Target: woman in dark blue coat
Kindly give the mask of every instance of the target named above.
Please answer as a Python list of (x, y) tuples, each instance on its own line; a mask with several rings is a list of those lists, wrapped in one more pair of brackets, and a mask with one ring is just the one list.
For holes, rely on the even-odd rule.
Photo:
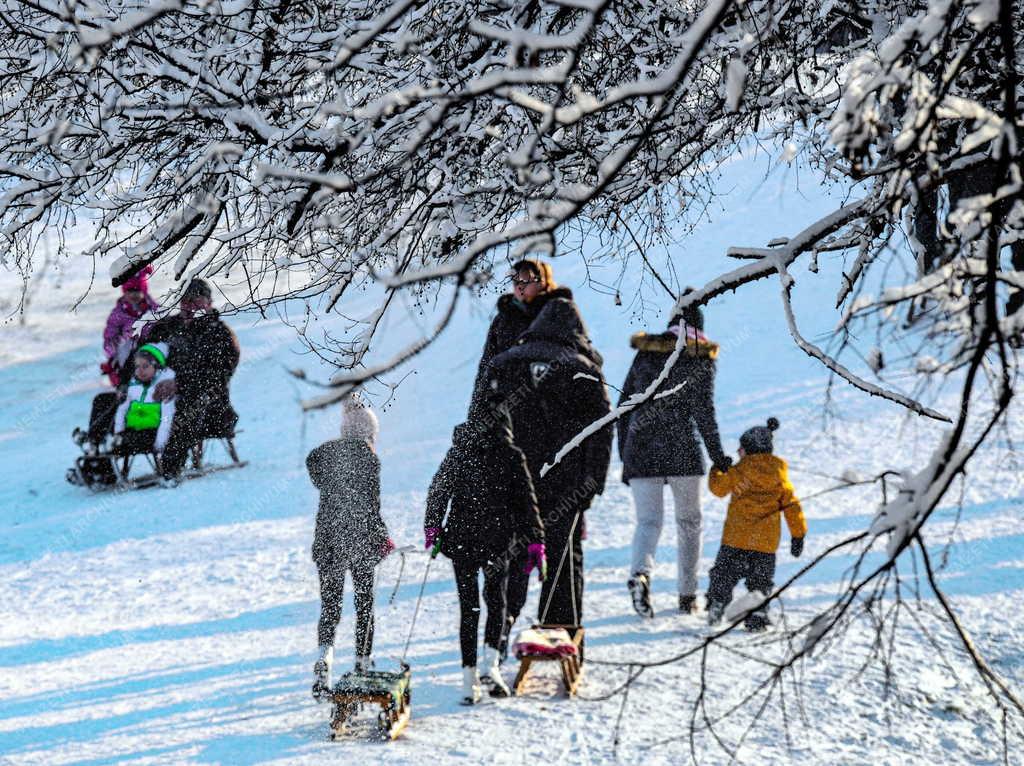
[(696, 610), (697, 569), (701, 553), (702, 531), (700, 488), (706, 468), (698, 437), (698, 432), (715, 466), (728, 467), (729, 459), (723, 453), (715, 415), (714, 394), (715, 362), (719, 347), (704, 336), (702, 313), (694, 306), (673, 317), (666, 331), (659, 334), (635, 333), (629, 343), (638, 350), (625, 381), (619, 401), (620, 406), (645, 389), (659, 375), (682, 334), (686, 335), (682, 352), (655, 394), (617, 420), (619, 454), (623, 464), (622, 479), (633, 491), (637, 520), (633, 542), (632, 575), (628, 583), (635, 609), (643, 617), (654, 617), (650, 597), (651, 570), (663, 523), (665, 486), (669, 486), (674, 499), (678, 541), (677, 553), (679, 609), (686, 614)]

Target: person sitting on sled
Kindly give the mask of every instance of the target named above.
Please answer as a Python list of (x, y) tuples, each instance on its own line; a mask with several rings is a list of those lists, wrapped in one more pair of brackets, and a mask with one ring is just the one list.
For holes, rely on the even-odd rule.
[(455, 426), (452, 443), (429, 488), (424, 526), (426, 549), (437, 548), (452, 561), (460, 607), (460, 641), (463, 676), (462, 704), (474, 704), (481, 699), (481, 679), (477, 669), (477, 651), (480, 598), (477, 580), (481, 569), (484, 576), (483, 595), (487, 610), (484, 634), (483, 678), (490, 683), (492, 697), (508, 697), (511, 691), (499, 672), (499, 652), (505, 628), (508, 568), (520, 561), (519, 551), (526, 550), (525, 573), (537, 568), (543, 580), (546, 572), (544, 529), (526, 458), (513, 439), (508, 410), (488, 402), (472, 407), (466, 423)]
[(137, 341), (134, 324), (148, 312), (156, 311), (159, 307), (158, 303), (152, 299), (148, 291), (148, 278), (152, 271), (152, 266), (147, 266), (121, 284), (122, 296), (108, 316), (103, 335), (103, 348), (106, 361), (100, 366), (101, 372), (107, 374), (111, 384), (116, 388), (131, 374), (131, 367), (126, 368)]
[(212, 287), (203, 279), (193, 279), (182, 293), (178, 313), (164, 317), (144, 327), (140, 338), (145, 342), (167, 342), (171, 350), (172, 364), (177, 376), (176, 383), (160, 385), (156, 398), (177, 396), (176, 421), (160, 467), (164, 486), (176, 486), (192, 447), (207, 438), (233, 438), (238, 417), (230, 401), (229, 385), (240, 359), (240, 350), (237, 338), (212, 305)]
[(311, 481), (320, 492), (312, 554), (320, 578), (321, 612), (318, 627), (319, 656), (314, 666), (313, 696), (320, 700), (332, 686), (330, 678), (336, 629), (341, 617), (345, 572), (349, 572), (353, 583), (355, 610), (355, 668), (358, 673), (370, 670), (374, 633), (374, 581), (376, 565), (395, 548), (380, 511), (380, 461), (373, 449), (380, 429), (375, 413), (361, 398), (351, 394), (343, 403), (340, 438), (326, 442), (309, 453), (306, 462)]
[(168, 345), (163, 343), (143, 344), (134, 354), (134, 376), (128, 386), (125, 397), (116, 410), (114, 420), (114, 453), (126, 455), (147, 452), (162, 453), (170, 435), (175, 411), (175, 399), (161, 402), (155, 398), (156, 387), (161, 381), (174, 379), (174, 372), (168, 366)]
[[(718, 466), (710, 470), (709, 483), (711, 492), (718, 497), (731, 496), (723, 529), (722, 543), (709, 576), (708, 603), (707, 607), (709, 624), (715, 624), (722, 618), (736, 584), (743, 577), (749, 591), (762, 593), (765, 598), (772, 592), (777, 552), (781, 533), (780, 514), (784, 515), (791, 535), (791, 554), (798, 558), (802, 552), (807, 525), (800, 503), (788, 478), (786, 462), (773, 454), (773, 432), (779, 428), (779, 420), (770, 416), (765, 426), (756, 426), (745, 431), (740, 439), (739, 462), (723, 471)], [(746, 616), (745, 627), (752, 631), (763, 631), (769, 626), (766, 602)]]

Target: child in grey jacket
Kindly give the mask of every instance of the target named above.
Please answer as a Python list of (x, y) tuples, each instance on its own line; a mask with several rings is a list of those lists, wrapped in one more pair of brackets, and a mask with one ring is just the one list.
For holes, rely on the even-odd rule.
[(356, 614), (355, 633), (356, 670), (360, 672), (370, 669), (374, 627), (374, 581), (376, 565), (395, 548), (380, 512), (380, 462), (374, 450), (379, 427), (376, 415), (361, 399), (352, 396), (344, 401), (340, 438), (326, 442), (312, 451), (305, 460), (310, 477), (320, 494), (312, 553), (319, 575), (321, 598), (321, 614), (318, 626), (319, 657), (314, 666), (314, 697), (321, 700), (329, 688), (336, 628), (340, 620), (345, 572), (351, 573)]

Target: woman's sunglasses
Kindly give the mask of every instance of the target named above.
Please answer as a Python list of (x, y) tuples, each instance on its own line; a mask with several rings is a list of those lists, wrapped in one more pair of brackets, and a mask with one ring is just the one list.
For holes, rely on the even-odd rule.
[(526, 279), (519, 278), (515, 276), (511, 276), (510, 281), (517, 287), (524, 287), (532, 284), (541, 282), (541, 279), (537, 277)]

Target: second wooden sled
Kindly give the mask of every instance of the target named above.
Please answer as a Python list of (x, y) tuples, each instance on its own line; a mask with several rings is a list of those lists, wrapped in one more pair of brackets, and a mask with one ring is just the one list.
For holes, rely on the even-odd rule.
[(546, 652), (516, 652), (517, 656), (520, 660), (520, 667), (513, 685), (514, 694), (519, 695), (532, 665), (536, 662), (559, 662), (562, 682), (567, 696), (575, 696), (580, 679), (582, 667), (582, 649), (584, 634), (584, 626), (574, 625), (559, 625), (546, 624), (534, 626), (533, 630), (565, 629), (575, 650), (572, 654), (554, 654)]
[(330, 738), (334, 739), (345, 733), (350, 720), (364, 704), (379, 704), (381, 709), (377, 717), (377, 733), (384, 739), (394, 740), (407, 725), (411, 714), (411, 671), (408, 664), (403, 663), (399, 672), (373, 671), (358, 672), (354, 671), (344, 674), (331, 689), (330, 696), (333, 703)]

